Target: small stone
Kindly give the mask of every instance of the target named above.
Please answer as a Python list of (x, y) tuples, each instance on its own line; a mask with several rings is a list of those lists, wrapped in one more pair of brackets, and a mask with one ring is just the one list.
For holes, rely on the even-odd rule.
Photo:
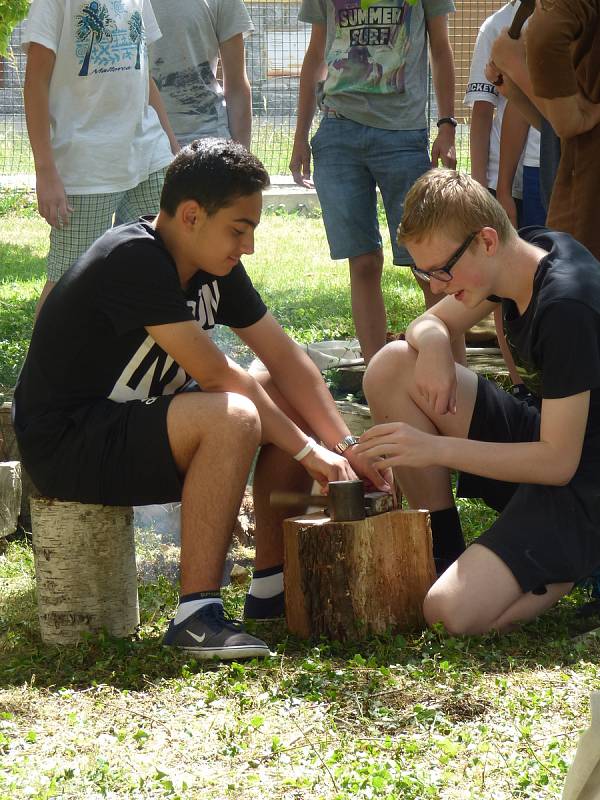
[(241, 566), (237, 564), (234, 564), (231, 570), (230, 575), (231, 582), (240, 584), (245, 582), (249, 578), (250, 574), (249, 570), (245, 567)]

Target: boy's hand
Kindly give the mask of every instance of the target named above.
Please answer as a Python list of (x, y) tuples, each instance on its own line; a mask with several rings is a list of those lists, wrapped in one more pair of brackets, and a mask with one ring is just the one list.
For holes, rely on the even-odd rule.
[(429, 409), (440, 416), (447, 413), (456, 414), (456, 399), (457, 387), (456, 368), (450, 349), (446, 352), (438, 348), (429, 350), (425, 348), (419, 351), (415, 367), (415, 381), (418, 392), (424, 399)]
[(372, 457), (368, 454), (357, 452), (357, 447), (355, 444), (343, 454), (351, 464), (358, 476), (374, 486), (378, 491), (389, 492), (393, 492), (393, 477), (390, 470), (383, 473), (375, 467), (375, 463), (378, 459)]
[(304, 458), (300, 462), (310, 475), (315, 480), (320, 484), (322, 493), (326, 493), (328, 481), (351, 480), (356, 480), (357, 476), (349, 462), (346, 458), (335, 453), (322, 446), (317, 444), (313, 450)]
[(395, 466), (418, 468), (428, 467), (436, 464), (435, 455), (435, 448), (439, 437), (420, 431), (405, 423), (397, 422), (377, 425), (373, 427), (361, 436), (359, 444), (355, 448), (357, 453), (369, 457), (380, 472)]
[(74, 209), (69, 205), (62, 181), (55, 167), (46, 170), (38, 169), (36, 173), (36, 190), (38, 205), (38, 210), (41, 216), (52, 226), (59, 229), (68, 224), (70, 215)]
[(314, 184), (311, 178), (311, 150), (309, 142), (306, 140), (299, 143), (295, 141), (293, 147), (289, 168), (293, 176), (295, 183), (306, 188), (314, 188)]
[(448, 124), (440, 125), (438, 134), (432, 146), (431, 153), (431, 161), (433, 167), (437, 167), (441, 161), (442, 166), (451, 169), (456, 169), (455, 132), (454, 127)]
[(492, 46), (490, 61), (494, 63), (498, 69), (511, 73), (515, 65), (526, 61), (525, 30), (518, 39), (511, 38), (508, 33), (509, 28), (503, 28), (501, 32), (495, 40)]
[(484, 72), (486, 79), (499, 89), (503, 84), (504, 77), (501, 71), (495, 63), (491, 60), (486, 64)]

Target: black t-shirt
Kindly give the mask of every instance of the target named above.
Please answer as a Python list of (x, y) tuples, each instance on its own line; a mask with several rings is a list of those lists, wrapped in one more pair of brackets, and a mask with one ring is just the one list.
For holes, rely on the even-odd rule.
[(582, 460), (600, 460), (600, 264), (591, 253), (568, 234), (553, 232), (537, 226), (520, 230), (520, 237), (548, 252), (540, 262), (534, 278), (532, 298), (525, 312), (521, 316), (513, 300), (502, 299), (502, 306), (506, 338), (519, 373), (529, 390), (539, 398), (554, 399), (567, 397), (590, 390), (590, 407)]
[(267, 309), (240, 262), (226, 277), (217, 277), (199, 270), (184, 291), (181, 286), (175, 264), (158, 234), (146, 219), (111, 229), (96, 241), (59, 282), (45, 302), (35, 326), (28, 354), (15, 391), (15, 425), (21, 432), (30, 422), (49, 413), (55, 415), (104, 398), (120, 402), (176, 393), (190, 382), (189, 376), (146, 332), (145, 327), (197, 319), (206, 331), (218, 324), (241, 328), (254, 324), (263, 317)]

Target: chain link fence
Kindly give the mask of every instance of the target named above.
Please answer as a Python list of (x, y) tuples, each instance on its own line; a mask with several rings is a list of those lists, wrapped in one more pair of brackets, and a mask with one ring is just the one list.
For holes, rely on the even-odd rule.
[[(247, 0), (246, 4), (255, 25), (255, 32), (246, 41), (248, 75), (252, 86), (253, 106), (253, 150), (264, 162), (271, 175), (287, 175), (296, 121), (295, 115), (301, 63), (310, 37), (310, 27), (298, 21), (300, 2), (296, 0)], [(25, 69), (25, 58), (20, 46), (22, 25), (13, 34), (11, 55), (0, 61), (0, 186), (33, 186), (33, 162), (27, 136), (23, 106), (22, 91)], [(469, 109), (462, 105), (475, 38), (483, 20), (504, 4), (498, 0), (461, 0), (457, 4), (457, 12), (450, 17), (450, 36), (456, 64), (456, 116), (459, 122), (457, 133), (457, 150), (459, 169), (469, 170)], [(430, 88), (429, 119), (434, 121), (437, 115), (433, 93)]]

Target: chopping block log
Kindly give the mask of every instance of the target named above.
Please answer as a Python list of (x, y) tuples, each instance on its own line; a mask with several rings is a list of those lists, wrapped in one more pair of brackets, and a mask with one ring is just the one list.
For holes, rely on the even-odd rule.
[(422, 627), (424, 623), (422, 608), (424, 597), (435, 580), (429, 514), (425, 511), (391, 511), (358, 521), (334, 522), (320, 512), (284, 520), (284, 574), (286, 615), (289, 631), (302, 638), (311, 639), (323, 635), (334, 640), (357, 640), (391, 631), (404, 631)]

